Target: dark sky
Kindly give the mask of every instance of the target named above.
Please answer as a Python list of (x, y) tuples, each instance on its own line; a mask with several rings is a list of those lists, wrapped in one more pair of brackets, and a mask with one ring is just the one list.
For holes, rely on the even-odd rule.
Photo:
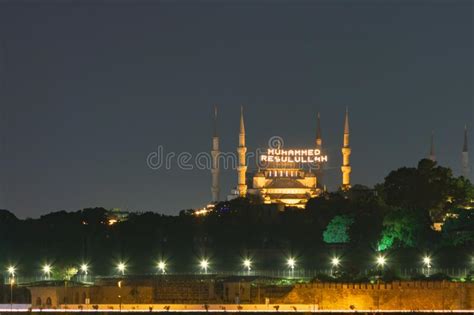
[[(161, 144), (165, 151), (196, 153), (210, 150), (211, 104), (219, 104), (221, 145), (224, 151), (234, 151), (237, 144), (239, 105), (245, 105), (248, 150), (266, 146), (269, 136), (283, 136), (287, 147), (306, 147), (314, 144), (316, 112), (321, 111), (324, 143), (330, 158), (325, 180), (331, 190), (339, 184), (344, 109), (348, 106), (350, 110), (353, 183), (372, 185), (382, 180), (390, 170), (406, 165), (411, 167), (428, 154), (430, 134), (434, 129), (438, 161), (459, 173), (464, 124), (473, 128), (473, 1), (254, 1), (187, 1), (99, 1), (91, 2), (69, 1), (4, 1), (0, 2), (1, 137), (0, 208), (9, 209), (20, 217), (35, 217), (54, 210), (75, 210), (93, 206), (168, 213), (203, 205), (210, 199), (210, 175), (208, 171), (171, 169), (150, 170), (145, 158)], [(235, 171), (222, 173), (222, 196), (236, 184)]]

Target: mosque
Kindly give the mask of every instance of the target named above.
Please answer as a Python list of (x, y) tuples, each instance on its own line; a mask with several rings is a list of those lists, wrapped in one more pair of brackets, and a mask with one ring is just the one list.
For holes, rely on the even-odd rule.
[[(269, 148), (257, 157), (258, 161), (258, 169), (253, 172), (248, 172), (246, 138), (243, 108), (241, 108), (240, 121), (239, 144), (237, 148), (237, 185), (227, 197), (228, 200), (238, 197), (256, 198), (266, 204), (275, 204), (303, 208), (308, 200), (321, 194), (325, 188), (320, 181), (322, 174), (323, 164), (328, 161), (328, 156), (323, 153), (320, 123), (320, 115), (317, 116), (317, 131), (314, 145), (306, 149), (286, 149), (277, 145)], [(213, 203), (220, 201), (219, 169), (219, 138), (217, 132), (217, 108), (214, 108), (214, 132), (212, 140), (212, 165), (211, 169), (212, 181), (211, 190)], [(343, 160), (341, 168), (342, 177), (341, 190), (347, 190), (351, 187), (350, 180), (351, 169), (350, 160), (351, 149), (349, 142), (349, 117), (347, 109), (345, 115), (342, 152)]]
[[(320, 116), (317, 114), (317, 131), (314, 145), (306, 149), (289, 149), (278, 146), (270, 147), (258, 157), (257, 169), (253, 171), (248, 171), (247, 158), (246, 133), (245, 129), (243, 108), (241, 108), (239, 137), (237, 151), (237, 185), (227, 197), (227, 201), (239, 197), (255, 198), (266, 204), (275, 204), (300, 208), (304, 208), (308, 200), (321, 194), (326, 187), (320, 182), (323, 174), (323, 164), (328, 161), (328, 156), (324, 154), (321, 135)], [(211, 189), (212, 199), (211, 207), (221, 199), (220, 195), (219, 174), (220, 176), (219, 158), (221, 154), (219, 147), (219, 137), (217, 131), (217, 107), (214, 107), (214, 130), (212, 140), (212, 149), (211, 153), (212, 161), (211, 169), (212, 179)], [(343, 141), (341, 151), (342, 155), (341, 176), (341, 190), (346, 191), (351, 188), (350, 176), (352, 169), (350, 162), (351, 149), (350, 145), (349, 120), (349, 114), (346, 108), (344, 122)], [(469, 164), (467, 127), (465, 126), (461, 160), (461, 174), (466, 178), (470, 179), (470, 168)], [(432, 134), (430, 149), (427, 158), (436, 161), (433, 138)]]

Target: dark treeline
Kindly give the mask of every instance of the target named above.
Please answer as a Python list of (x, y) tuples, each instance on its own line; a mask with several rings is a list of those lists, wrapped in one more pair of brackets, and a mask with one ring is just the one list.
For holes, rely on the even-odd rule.
[[(278, 212), (277, 207), (242, 198), (217, 204), (215, 210), (206, 216), (194, 216), (191, 210), (182, 210), (178, 216), (168, 216), (151, 212), (130, 214), (126, 220), (110, 225), (108, 210), (101, 208), (92, 208), (71, 212), (59, 211), (42, 216), (38, 219), (19, 220), (11, 212), (0, 210), (0, 265), (16, 264), (21, 274), (30, 275), (39, 274), (41, 265), (46, 262), (54, 264), (56, 272), (88, 261), (92, 273), (105, 275), (117, 273), (114, 267), (118, 261), (127, 261), (130, 273), (154, 273), (158, 259), (167, 259), (170, 271), (196, 271), (200, 257), (208, 257), (211, 263), (210, 269), (225, 271), (241, 270), (242, 257), (252, 256), (255, 269), (283, 269), (287, 257), (295, 257), (300, 268), (320, 269), (329, 268), (330, 258), (334, 255), (341, 256), (342, 267), (354, 273), (373, 266), (375, 254), (380, 251), (387, 255), (389, 265), (400, 267), (420, 267), (422, 255), (431, 254), (434, 267), (471, 267), (474, 241), (474, 211), (470, 209), (474, 195), (474, 188), (466, 178), (453, 176), (451, 171), (428, 160), (421, 160), (416, 168), (401, 168), (390, 173), (383, 182), (372, 189), (356, 184), (349, 192), (328, 193), (309, 201), (305, 209), (287, 209)], [(435, 231), (432, 226), (437, 222), (444, 222), (443, 231)]]

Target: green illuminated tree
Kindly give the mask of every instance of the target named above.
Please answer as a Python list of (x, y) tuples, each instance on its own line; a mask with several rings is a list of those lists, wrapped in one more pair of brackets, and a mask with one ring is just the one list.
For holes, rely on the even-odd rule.
[(349, 231), (351, 226), (354, 222), (354, 218), (348, 215), (337, 215), (330, 221), (323, 233), (323, 238), (324, 242), (329, 243), (348, 243), (350, 240)]
[(383, 227), (380, 240), (378, 244), (378, 250), (383, 251), (395, 247), (416, 247), (421, 243), (430, 230), (430, 221), (426, 212), (409, 209), (394, 209), (385, 216), (383, 223)]

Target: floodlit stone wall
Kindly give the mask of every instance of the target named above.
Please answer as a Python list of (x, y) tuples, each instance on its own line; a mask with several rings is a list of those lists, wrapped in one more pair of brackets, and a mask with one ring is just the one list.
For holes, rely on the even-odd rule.
[(390, 283), (383, 284), (327, 283), (298, 284), (284, 297), (275, 299), (270, 303), (299, 304), (314, 304), (318, 309), (329, 310), (333, 309), (344, 310), (354, 309), (365, 310), (379, 309), (388, 310), (470, 310), (474, 309), (474, 283), (457, 283), (445, 281), (436, 282), (428, 281), (398, 281)]

